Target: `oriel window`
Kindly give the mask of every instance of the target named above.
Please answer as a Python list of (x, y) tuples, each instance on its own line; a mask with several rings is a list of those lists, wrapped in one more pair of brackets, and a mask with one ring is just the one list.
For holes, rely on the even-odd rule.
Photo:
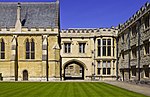
[(101, 70), (100, 65), (100, 61), (98, 61), (97, 64), (97, 74), (100, 75)]
[(103, 61), (103, 75), (106, 75), (106, 61)]
[(103, 72), (103, 75), (110, 75), (111, 73), (111, 61), (103, 61), (103, 68), (102, 66), (103, 70), (102, 68)]
[(98, 39), (97, 42), (97, 51), (98, 49), (97, 55), (100, 56), (101, 56), (101, 39)]
[(111, 39), (108, 39), (107, 42), (107, 56), (111, 56)]
[(106, 39), (103, 39), (103, 56), (106, 56)]

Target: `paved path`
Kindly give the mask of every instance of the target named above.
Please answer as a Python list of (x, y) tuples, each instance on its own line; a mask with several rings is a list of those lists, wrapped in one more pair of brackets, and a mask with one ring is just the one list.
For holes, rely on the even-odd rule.
[(143, 86), (131, 84), (129, 83), (117, 81), (105, 81), (105, 83), (106, 83), (120, 87), (134, 92), (140, 93), (145, 95), (150, 96), (150, 87)]

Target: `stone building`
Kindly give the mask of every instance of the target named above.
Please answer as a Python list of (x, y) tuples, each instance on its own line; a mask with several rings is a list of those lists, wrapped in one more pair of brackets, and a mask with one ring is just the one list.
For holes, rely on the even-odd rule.
[(86, 80), (93, 78), (91, 79), (104, 80), (112, 80), (116, 79), (116, 39), (118, 31), (118, 30), (113, 27), (112, 28), (108, 28), (88, 29), (72, 29), (62, 30), (60, 34), (61, 40), (61, 46), (62, 72), (64, 76), (64, 79), (88, 79)]
[(31, 81), (44, 81), (56, 79), (60, 79), (60, 56), (59, 51), (60, 53), (59, 40), (59, 1), (55, 1), (57, 2), (41, 3), (20, 3), (22, 4), (15, 2), (0, 2), (0, 69), (1, 77), (2, 75), (4, 81), (8, 80), (11, 81), (15, 80), (16, 81), (28, 80)]
[(144, 80), (150, 80), (150, 39), (150, 6), (149, 1), (134, 15), (122, 25), (121, 24), (117, 27), (105, 28), (76, 28), (72, 29), (60, 30), (60, 23), (59, 0), (56, 0), (56, 2), (34, 2), (30, 3), (24, 2), (20, 3), (14, 2), (0, 2), (0, 80), (9, 81), (21, 81), (25, 80), (34, 81), (40, 81), (63, 80), (77, 79), (86, 80), (115, 80), (119, 78), (124, 81), (135, 80), (139, 81)]
[(123, 24), (118, 26), (118, 51), (118, 64), (117, 64), (119, 68), (121, 79), (125, 81), (141, 81), (150, 80), (150, 5), (148, 1), (143, 7), (139, 10), (128, 20)]

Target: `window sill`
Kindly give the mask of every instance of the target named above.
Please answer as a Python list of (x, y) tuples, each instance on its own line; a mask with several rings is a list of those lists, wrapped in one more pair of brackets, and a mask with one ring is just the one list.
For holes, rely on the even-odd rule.
[(131, 76), (131, 78), (135, 78), (137, 76)]
[(35, 59), (26, 59), (24, 61), (32, 62), (37, 60)]
[(146, 33), (149, 29), (150, 31), (150, 27), (149, 27), (145, 29), (144, 28), (143, 33)]
[(147, 80), (149, 79), (149, 77), (145, 77), (144, 75), (144, 79)]
[(133, 59), (130, 60), (132, 61), (137, 60), (137, 58), (133, 58)]
[(7, 59), (0, 59), (1, 62), (8, 61)]
[(66, 54), (73, 54), (71, 53), (63, 53)]
[(126, 43), (124, 42), (120, 43), (123, 45)]
[(85, 55), (87, 53), (77, 53), (80, 54)]
[(104, 75), (102, 74), (103, 77), (107, 76), (105, 77), (109, 76), (113, 76), (111, 74), (109, 75)]
[(135, 39), (137, 37), (135, 36), (131, 36), (131, 40)]
[(0, 59), (1, 60), (7, 60), (5, 59)]
[(150, 54), (144, 54), (144, 57), (150, 56)]

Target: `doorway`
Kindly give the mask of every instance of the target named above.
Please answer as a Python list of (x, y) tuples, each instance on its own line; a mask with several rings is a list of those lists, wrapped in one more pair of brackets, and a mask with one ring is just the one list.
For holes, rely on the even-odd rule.
[(28, 80), (28, 72), (29, 71), (25, 70), (23, 72), (23, 80)]

